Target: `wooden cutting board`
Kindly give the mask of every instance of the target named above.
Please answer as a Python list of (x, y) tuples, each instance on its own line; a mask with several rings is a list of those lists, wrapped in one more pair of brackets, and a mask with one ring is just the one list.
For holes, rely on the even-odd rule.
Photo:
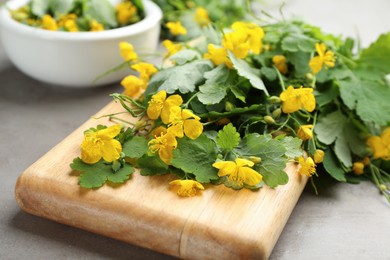
[[(96, 190), (79, 188), (77, 175), (68, 166), (80, 153), (79, 146), (83, 139), (83, 131), (100, 123), (110, 125), (107, 118), (97, 120), (93, 118), (89, 120), (26, 170), (19, 178), (15, 190), (16, 198), (21, 209), (31, 214), (43, 217), (68, 225), (164, 253), (186, 259), (267, 259), (270, 254), (305, 186), (307, 178), (296, 173), (297, 165), (290, 163), (286, 169), (290, 178), (288, 184), (274, 189), (264, 187), (258, 191), (243, 190), (237, 191), (221, 186), (206, 185), (202, 195), (190, 198), (181, 198), (171, 191), (168, 184), (174, 177), (169, 175), (149, 177), (140, 176), (137, 171), (125, 185), (115, 187), (106, 185)], [(96, 117), (124, 110), (120, 105), (112, 102), (95, 115)]]

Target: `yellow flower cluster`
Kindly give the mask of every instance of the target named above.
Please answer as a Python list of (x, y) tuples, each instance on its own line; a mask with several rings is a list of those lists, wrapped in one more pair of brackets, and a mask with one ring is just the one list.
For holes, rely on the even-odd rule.
[(203, 126), (200, 120), (200, 118), (187, 109), (182, 109), (180, 106), (183, 102), (182, 98), (178, 95), (172, 95), (168, 97), (166, 91), (163, 90), (153, 95), (149, 102), (147, 110), (147, 114), (150, 119), (154, 120), (161, 118), (162, 122), (168, 126), (166, 132), (162, 132), (160, 136), (155, 136), (149, 143), (150, 150), (154, 153), (158, 152), (161, 160), (169, 165), (173, 156), (172, 152), (176, 148), (177, 144), (176, 138), (182, 138), (184, 135), (193, 140), (200, 136), (203, 131)]
[(175, 36), (182, 35), (186, 35), (187, 33), (187, 32), (186, 28), (182, 25), (180, 21), (176, 21), (178, 22), (170, 22), (166, 23), (166, 27), (168, 28), (171, 34)]
[(373, 157), (374, 159), (378, 159), (380, 158), (384, 160), (390, 160), (390, 127), (387, 127), (382, 133), (380, 136), (372, 136), (367, 139), (367, 144), (371, 149), (373, 153)]
[(282, 111), (285, 113), (292, 113), (297, 111), (303, 108), (309, 112), (311, 112), (315, 109), (316, 103), (312, 88), (305, 88), (301, 87), (297, 89), (296, 90), (293, 86), (289, 86), (287, 89), (280, 94), (280, 98), (282, 102)]
[(173, 55), (183, 49), (183, 45), (180, 43), (173, 43), (172, 41), (168, 40), (164, 40), (162, 43), (162, 45), (166, 48), (168, 52), (165, 55), (165, 57), (169, 57)]
[(127, 42), (120, 42), (119, 45), (121, 55), (126, 62), (136, 62), (135, 64), (131, 65), (131, 68), (139, 73), (139, 77), (133, 76), (135, 75), (130, 75), (126, 77), (121, 81), (121, 85), (125, 88), (125, 94), (128, 96), (133, 98), (139, 95), (142, 91), (146, 89), (148, 83), (150, 78), (153, 74), (157, 72), (157, 70), (154, 65), (149, 63), (143, 62), (138, 62), (137, 64), (138, 56), (134, 49), (133, 45)]
[(210, 20), (207, 10), (202, 7), (198, 7), (197, 9), (196, 7), (194, 19), (198, 24), (198, 25), (202, 27), (205, 26), (209, 25), (211, 21)]
[(118, 23), (122, 26), (130, 23), (134, 17), (137, 13), (137, 8), (129, 1), (125, 1), (127, 2), (122, 2), (117, 5), (116, 8), (116, 15)]
[(235, 22), (231, 27), (232, 31), (225, 34), (222, 41), (222, 46), (216, 46), (213, 44), (208, 44), (208, 52), (204, 56), (204, 58), (209, 59), (216, 65), (225, 64), (227, 67), (232, 68), (232, 64), (228, 57), (228, 51), (232, 52), (237, 58), (241, 59), (246, 58), (249, 53), (252, 52), (255, 54), (259, 54), (262, 49), (262, 39), (264, 36), (264, 32), (262, 28), (257, 25), (253, 23)]
[[(59, 18), (57, 22), (52, 16), (48, 14), (44, 15), (40, 21), (30, 20), (29, 24), (33, 25), (32, 24), (40, 25), (41, 28), (47, 30), (56, 31), (60, 29), (61, 28), (66, 31), (71, 32), (78, 32), (79, 30), (77, 23), (77, 19), (78, 19), (77, 15), (73, 13), (69, 13), (60, 17)], [(89, 30), (92, 31), (102, 31), (104, 30), (104, 26), (102, 24), (95, 20), (91, 20), (89, 24), (90, 28)]]

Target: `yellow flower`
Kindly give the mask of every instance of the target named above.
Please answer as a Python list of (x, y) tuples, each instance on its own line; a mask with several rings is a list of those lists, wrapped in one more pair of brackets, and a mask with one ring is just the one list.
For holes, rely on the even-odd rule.
[(315, 150), (314, 154), (313, 158), (314, 156), (314, 162), (317, 164), (321, 163), (322, 161), (323, 163), (323, 159), (325, 154), (323, 150), (318, 149), (316, 150)]
[(301, 88), (295, 90), (293, 86), (289, 86), (287, 89), (280, 94), (280, 98), (283, 103), (282, 104), (282, 111), (285, 113), (292, 113), (297, 111), (302, 108), (308, 111), (308, 112), (312, 112), (315, 108), (316, 103), (315, 102), (315, 98), (313, 94), (313, 89), (311, 88), (305, 88), (299, 87)]
[(89, 131), (84, 134), (84, 140), (81, 145), (81, 158), (83, 162), (91, 164), (98, 162), (102, 158), (107, 162), (111, 162), (119, 158), (122, 151), (122, 147), (119, 141), (114, 139), (121, 131), (121, 125), (115, 125), (110, 127), (100, 130), (93, 132)]
[(364, 172), (364, 166), (365, 166), (363, 162), (354, 162), (352, 168), (352, 169), (354, 173), (354, 174), (358, 175), (362, 175)]
[(58, 27), (64, 27), (67, 31), (71, 32), (75, 32), (79, 31), (78, 28), (76, 21), (77, 17), (77, 15), (73, 13), (69, 13), (71, 14), (67, 14), (60, 17), (58, 21)]
[(366, 142), (369, 147), (373, 150), (373, 155), (374, 159), (378, 159), (381, 158), (385, 160), (390, 160), (390, 127), (388, 127), (382, 132), (381, 136), (372, 136), (368, 138)]
[(314, 125), (301, 125), (298, 130), (297, 133), (297, 137), (304, 141), (311, 139), (313, 136), (312, 130), (313, 126)]
[(57, 23), (51, 15), (46, 15), (48, 14), (44, 15), (41, 22), (42, 22), (42, 27), (43, 29), (55, 31), (58, 30), (58, 26)]
[(170, 110), (169, 122), (170, 122), (169, 126), (168, 131), (181, 139), (184, 135), (184, 134), (188, 137), (193, 140), (200, 136), (203, 131), (203, 126), (201, 122), (200, 123), (200, 118), (187, 109), (182, 109), (178, 106), (173, 106)]
[(199, 190), (204, 190), (204, 188), (202, 184), (196, 181), (192, 180), (173, 180), (175, 181), (171, 181), (169, 184), (173, 186), (176, 186), (178, 195), (184, 197), (191, 197), (196, 195)]
[(183, 47), (182, 44), (178, 43), (173, 43), (172, 41), (168, 40), (164, 40), (162, 43), (162, 45), (166, 48), (168, 52), (168, 53), (164, 56), (169, 57), (180, 51)]
[(244, 58), (248, 55), (250, 47), (250, 46), (247, 40), (247, 36), (245, 33), (241, 32), (231, 32), (224, 35), (222, 43), (223, 47), (232, 52), (236, 57), (240, 59)]
[(137, 60), (138, 56), (135, 52), (134, 49), (133, 45), (127, 42), (120, 42), (119, 45), (120, 50), (120, 54), (123, 58), (126, 61), (130, 61)]
[(176, 137), (172, 134), (168, 132), (169, 133), (163, 134), (159, 136), (155, 136), (148, 144), (151, 152), (154, 153), (158, 152), (159, 156), (162, 161), (168, 165), (170, 165), (170, 160), (172, 159), (173, 155), (173, 151), (177, 146), (177, 142)]
[(149, 101), (147, 110), (147, 114), (150, 119), (154, 120), (160, 117), (161, 115), (161, 118), (164, 124), (168, 124), (169, 122), (170, 113), (170, 109), (175, 106), (180, 106), (183, 102), (182, 98), (178, 95), (173, 95), (166, 98), (167, 94), (165, 90), (163, 90), (152, 96), (151, 100)]
[(158, 136), (163, 135), (167, 133), (167, 131), (166, 127), (162, 126), (159, 126), (155, 128), (148, 134), (149, 138), (151, 136)]
[(275, 55), (274, 57), (273, 55), (272, 61), (275, 66), (281, 74), (286, 74), (288, 71), (288, 67), (286, 61), (286, 57), (282, 55)]
[(187, 33), (187, 31), (185, 27), (183, 27), (180, 21), (176, 21), (178, 22), (170, 22), (166, 23), (166, 26), (169, 30), (171, 34), (175, 36), (180, 35), (186, 35)]
[(262, 180), (262, 175), (256, 171), (250, 168), (255, 164), (251, 161), (245, 159), (237, 158), (233, 161), (223, 161), (215, 162), (212, 166), (219, 169), (218, 176), (222, 177), (223, 176), (228, 176), (229, 181), (234, 184), (236, 188), (242, 188), (244, 184), (251, 186), (255, 186), (259, 184)]
[(246, 36), (246, 41), (247, 41), (249, 45), (249, 49), (255, 54), (259, 54), (261, 52), (262, 48), (262, 38), (264, 37), (264, 33), (263, 29), (254, 23), (238, 22), (234, 22), (231, 28), (237, 32), (244, 33)]
[(89, 26), (90, 24), (90, 31), (104, 31), (104, 26), (100, 23), (95, 20), (91, 20)]
[(233, 67), (232, 63), (228, 58), (226, 49), (222, 47), (218, 48), (214, 47), (216, 46), (212, 44), (208, 44), (208, 52), (204, 54), (204, 58), (206, 59), (210, 59), (213, 63), (214, 64), (218, 66), (218, 65), (225, 64), (228, 68), (232, 68)]
[(77, 32), (79, 31), (78, 28), (77, 24), (75, 20), (67, 20), (64, 25), (65, 29), (70, 32)]
[(137, 96), (143, 89), (146, 89), (146, 85), (147, 85), (145, 81), (133, 75), (130, 75), (126, 77), (121, 81), (121, 85), (125, 88), (125, 90), (124, 94), (128, 96), (133, 98)]
[(310, 60), (309, 65), (313, 74), (316, 74), (320, 72), (324, 65), (327, 68), (331, 68), (335, 66), (335, 60), (334, 53), (331, 51), (326, 51), (326, 45), (323, 43), (316, 43), (315, 47), (318, 54), (319, 55), (314, 57)]
[(150, 78), (153, 74), (157, 72), (157, 71), (156, 67), (152, 64), (143, 62), (141, 62), (131, 66), (131, 68), (140, 73), (140, 78), (146, 82), (148, 82)]
[(316, 168), (316, 166), (312, 158), (310, 157), (309, 156), (306, 160), (302, 157), (299, 157), (298, 160), (300, 166), (298, 172), (299, 174), (308, 176), (309, 177), (313, 175), (316, 171), (315, 166)]
[(197, 25), (202, 26), (200, 27), (206, 26), (210, 24), (210, 19), (207, 10), (201, 7), (197, 7), (195, 11), (195, 15), (194, 20), (199, 24)]
[(125, 25), (129, 23), (130, 23), (133, 18), (137, 13), (137, 8), (129, 1), (125, 1), (127, 2), (122, 2), (117, 5), (116, 8), (116, 13), (117, 21), (118, 21), (120, 25)]

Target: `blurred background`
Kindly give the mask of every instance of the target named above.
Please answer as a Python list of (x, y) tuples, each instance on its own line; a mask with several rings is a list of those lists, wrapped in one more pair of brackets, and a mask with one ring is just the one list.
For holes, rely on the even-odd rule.
[[(14, 187), (18, 176), (29, 166), (110, 101), (109, 94), (123, 91), (118, 83), (94, 89), (78, 90), (65, 88), (42, 83), (28, 77), (13, 66), (6, 56), (0, 41), (0, 239), (0, 259), (173, 259), (173, 258), (144, 249), (26, 214), (19, 209), (14, 198)], [(317, 181), (320, 195), (316, 196), (309, 185), (302, 195), (269, 259), (389, 259), (390, 253), (390, 207), (374, 186), (368, 183), (357, 185), (336, 183), (325, 177), (321, 177)], [(361, 39), (362, 46), (366, 47), (382, 33), (390, 32), (390, 22), (389, 18), (390, 0), (329, 0), (325, 1), (311, 0), (285, 0), (282, 11), (285, 18), (299, 17), (307, 22), (320, 27), (326, 32)], [(255, 11), (263, 10), (275, 17), (281, 17), (280, 8), (283, 1), (262, 0), (255, 3)]]

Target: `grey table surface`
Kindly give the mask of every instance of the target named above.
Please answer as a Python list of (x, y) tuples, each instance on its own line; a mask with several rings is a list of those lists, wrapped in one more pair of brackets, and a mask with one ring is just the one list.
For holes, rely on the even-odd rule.
[[(0, 232), (0, 259), (173, 259), (170, 257), (151, 251), (26, 214), (19, 209), (14, 198), (14, 186), (20, 173), (111, 100), (108, 94), (122, 91), (120, 86), (116, 84), (95, 89), (77, 90), (56, 87), (33, 80), (16, 69), (7, 58), (0, 43)], [(390, 206), (371, 183), (367, 182), (357, 185), (336, 183), (327, 177), (322, 176), (317, 180), (320, 195), (316, 196), (310, 186), (306, 187), (269, 259), (390, 259)], [(354, 0), (329, 0), (325, 1), (305, 0), (287, 0), (284, 9), (284, 14), (287, 18), (296, 15), (311, 23), (322, 27), (325, 31), (346, 36), (361, 36), (363, 46), (367, 46), (381, 33), (390, 31), (390, 0)], [(269, 1), (263, 4), (264, 8), (274, 15), (278, 15), (278, 5), (281, 1)]]

